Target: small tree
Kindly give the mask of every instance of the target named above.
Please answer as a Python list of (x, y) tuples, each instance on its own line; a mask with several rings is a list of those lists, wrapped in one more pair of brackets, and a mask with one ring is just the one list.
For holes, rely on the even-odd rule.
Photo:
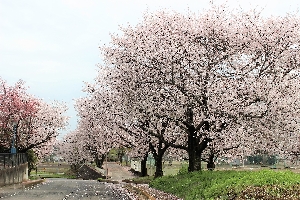
[(30, 176), (32, 170), (37, 170), (38, 157), (36, 155), (34, 151), (34, 150), (31, 149), (27, 151), (28, 165), (28, 176)]

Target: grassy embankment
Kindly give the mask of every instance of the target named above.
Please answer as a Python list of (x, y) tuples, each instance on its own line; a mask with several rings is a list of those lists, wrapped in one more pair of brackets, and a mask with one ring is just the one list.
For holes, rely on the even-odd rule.
[(150, 183), (151, 187), (173, 194), (184, 199), (237, 199), (300, 199), (300, 174), (295, 173), (287, 170), (285, 171), (259, 170), (261, 171), (237, 171), (233, 170), (213, 171), (207, 171), (188, 173), (183, 169), (178, 175), (165, 176), (154, 180)]

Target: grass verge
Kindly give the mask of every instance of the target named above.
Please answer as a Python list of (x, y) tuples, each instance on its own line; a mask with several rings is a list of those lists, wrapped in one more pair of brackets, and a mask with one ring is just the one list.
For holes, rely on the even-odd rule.
[(184, 199), (237, 199), (300, 199), (300, 174), (297, 174), (290, 171), (274, 171), (270, 170), (250, 171), (239, 171), (230, 170), (226, 171), (205, 171), (189, 173), (181, 171), (178, 175), (161, 177), (150, 182), (150, 186), (157, 189), (173, 194)]
[(61, 178), (76, 179), (76, 174), (72, 173), (68, 171), (67, 173), (59, 173), (43, 172), (33, 173), (29, 178), (30, 180), (34, 180), (48, 178)]
[(63, 174), (44, 174), (42, 175), (35, 176), (30, 176), (29, 179), (32, 180), (42, 179), (49, 178), (63, 178), (72, 179), (76, 179), (76, 176), (70, 176)]

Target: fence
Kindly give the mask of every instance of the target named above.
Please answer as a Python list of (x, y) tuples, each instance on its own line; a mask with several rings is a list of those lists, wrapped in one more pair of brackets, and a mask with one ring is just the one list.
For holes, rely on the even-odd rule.
[(25, 153), (12, 154), (8, 153), (0, 153), (0, 170), (3, 169), (14, 167), (18, 166), (27, 162), (27, 154)]

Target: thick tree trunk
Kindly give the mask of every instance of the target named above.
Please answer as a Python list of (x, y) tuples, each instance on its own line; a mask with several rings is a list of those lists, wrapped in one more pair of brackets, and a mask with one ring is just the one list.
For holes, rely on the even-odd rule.
[(141, 176), (144, 177), (148, 175), (147, 173), (147, 169), (146, 164), (148, 155), (146, 154), (143, 158), (141, 162)]
[(189, 160), (189, 164), (188, 171), (191, 172), (195, 171), (196, 169), (195, 164), (196, 166), (196, 161), (197, 151), (196, 153), (197, 141), (195, 134), (194, 136), (195, 132), (192, 128), (192, 130), (190, 130), (190, 133), (188, 137), (188, 150)]
[(208, 139), (205, 139), (200, 142), (202, 143), (199, 143), (198, 139), (195, 137), (189, 137), (188, 146), (189, 164), (188, 171), (191, 172), (196, 171), (200, 171), (201, 169), (201, 156), (203, 152), (207, 147), (208, 146), (208, 142), (212, 140)]
[(186, 116), (186, 120), (188, 132), (188, 146), (189, 164), (188, 171), (191, 172), (195, 171), (197, 169), (195, 168), (196, 162), (196, 149), (198, 141), (194, 124), (193, 115), (193, 109), (190, 107), (188, 107), (185, 114)]
[(189, 159), (189, 163), (188, 170), (189, 172), (193, 172), (195, 168), (195, 152), (191, 146), (189, 145), (188, 153)]
[(162, 168), (163, 168), (162, 156), (163, 155), (159, 156), (155, 159), (156, 169), (155, 173), (154, 178), (162, 177), (163, 176), (163, 172)]

